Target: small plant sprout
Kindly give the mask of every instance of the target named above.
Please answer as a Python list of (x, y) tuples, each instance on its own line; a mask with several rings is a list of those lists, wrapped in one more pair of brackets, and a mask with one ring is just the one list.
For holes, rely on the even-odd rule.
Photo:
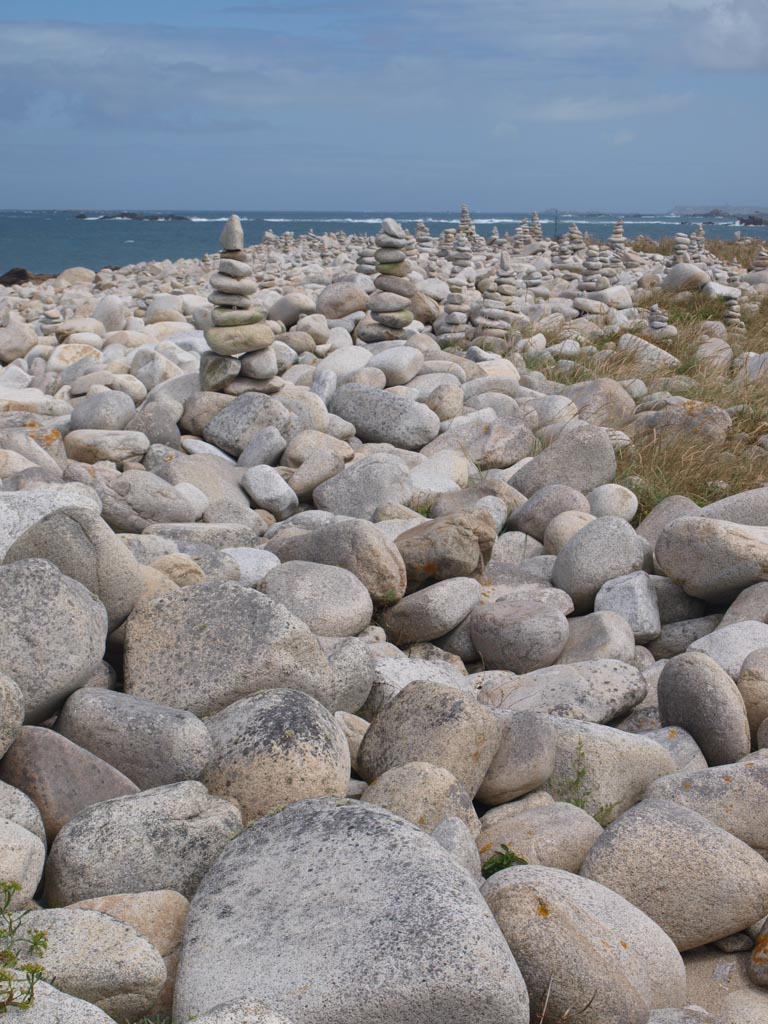
[(9, 909), (14, 896), (22, 888), (15, 882), (0, 882), (0, 1015), (6, 1014), (10, 1008), (27, 1009), (33, 1004), (35, 987), (45, 974), (42, 964), (30, 962), (41, 956), (47, 948), (47, 937), (45, 932), (37, 930), (25, 935), (21, 933), (22, 924), (29, 911), (13, 912)]

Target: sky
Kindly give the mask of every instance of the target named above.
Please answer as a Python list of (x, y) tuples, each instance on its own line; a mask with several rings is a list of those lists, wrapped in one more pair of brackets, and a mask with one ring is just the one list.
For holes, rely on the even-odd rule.
[(660, 212), (681, 205), (768, 205), (768, 0), (264, 0), (235, 4), (220, 0), (67, 0), (0, 0), (0, 208), (323, 210), (448, 210), (466, 201), (475, 212), (556, 208), (586, 211)]

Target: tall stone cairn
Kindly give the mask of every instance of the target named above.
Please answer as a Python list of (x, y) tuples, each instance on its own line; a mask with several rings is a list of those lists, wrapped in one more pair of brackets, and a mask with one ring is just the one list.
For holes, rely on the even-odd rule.
[(221, 252), (217, 269), (210, 278), (212, 290), (208, 300), (212, 303), (211, 324), (204, 332), (210, 351), (203, 353), (200, 364), (201, 390), (239, 393), (245, 390), (261, 390), (260, 382), (267, 382), (276, 375), (277, 365), (273, 348), (274, 336), (270, 327), (263, 323), (265, 312), (253, 304), (252, 296), (258, 290), (252, 267), (244, 250), (244, 234), (240, 218), (233, 214), (226, 223), (220, 237)]

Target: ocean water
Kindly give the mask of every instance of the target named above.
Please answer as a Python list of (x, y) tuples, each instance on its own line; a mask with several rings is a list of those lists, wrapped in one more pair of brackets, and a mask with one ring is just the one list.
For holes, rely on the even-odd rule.
[[(187, 219), (173, 220), (100, 219), (102, 211), (0, 211), (0, 274), (13, 267), (24, 267), (33, 272), (54, 274), (74, 265), (97, 269), (154, 260), (194, 257), (216, 250), (220, 226), (232, 211), (163, 211)], [(433, 236), (458, 223), (458, 211), (421, 212), (383, 211), (238, 211), (244, 223), (247, 244), (258, 243), (269, 228), (276, 234), (339, 231), (349, 234), (373, 234), (384, 216), (393, 216), (411, 230), (419, 218), (425, 220)], [(574, 211), (559, 211), (540, 214), (545, 235), (552, 237), (561, 233), (574, 221), (594, 238), (607, 239), (618, 214), (587, 214)], [(625, 214), (625, 233), (631, 238), (641, 234), (657, 239), (681, 230), (692, 232), (701, 218), (664, 214)], [(733, 239), (736, 232), (768, 240), (768, 227), (740, 228), (734, 217), (705, 221), (705, 230), (711, 238)], [(500, 233), (513, 232), (525, 214), (471, 212), (478, 232), (487, 236), (496, 225)], [(139, 211), (145, 214), (158, 214), (162, 211)]]

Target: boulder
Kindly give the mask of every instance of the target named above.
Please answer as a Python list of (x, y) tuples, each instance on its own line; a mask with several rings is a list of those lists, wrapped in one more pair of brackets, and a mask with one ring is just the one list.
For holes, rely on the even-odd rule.
[[(472, 880), (437, 844), (416, 827), (371, 804), (324, 799), (300, 802), (255, 824), (232, 843), (207, 876), (192, 903), (174, 1004), (175, 1019), (201, 1016), (226, 999), (258, 997), (297, 1024), (371, 1024), (401, 1024), (406, 1019), (428, 1024), (499, 1024), (528, 1024), (528, 1000), (518, 969)], [(312, 922), (323, 942), (307, 942), (307, 922)], [(318, 901), (318, 883), (323, 886), (323, 899)]]

